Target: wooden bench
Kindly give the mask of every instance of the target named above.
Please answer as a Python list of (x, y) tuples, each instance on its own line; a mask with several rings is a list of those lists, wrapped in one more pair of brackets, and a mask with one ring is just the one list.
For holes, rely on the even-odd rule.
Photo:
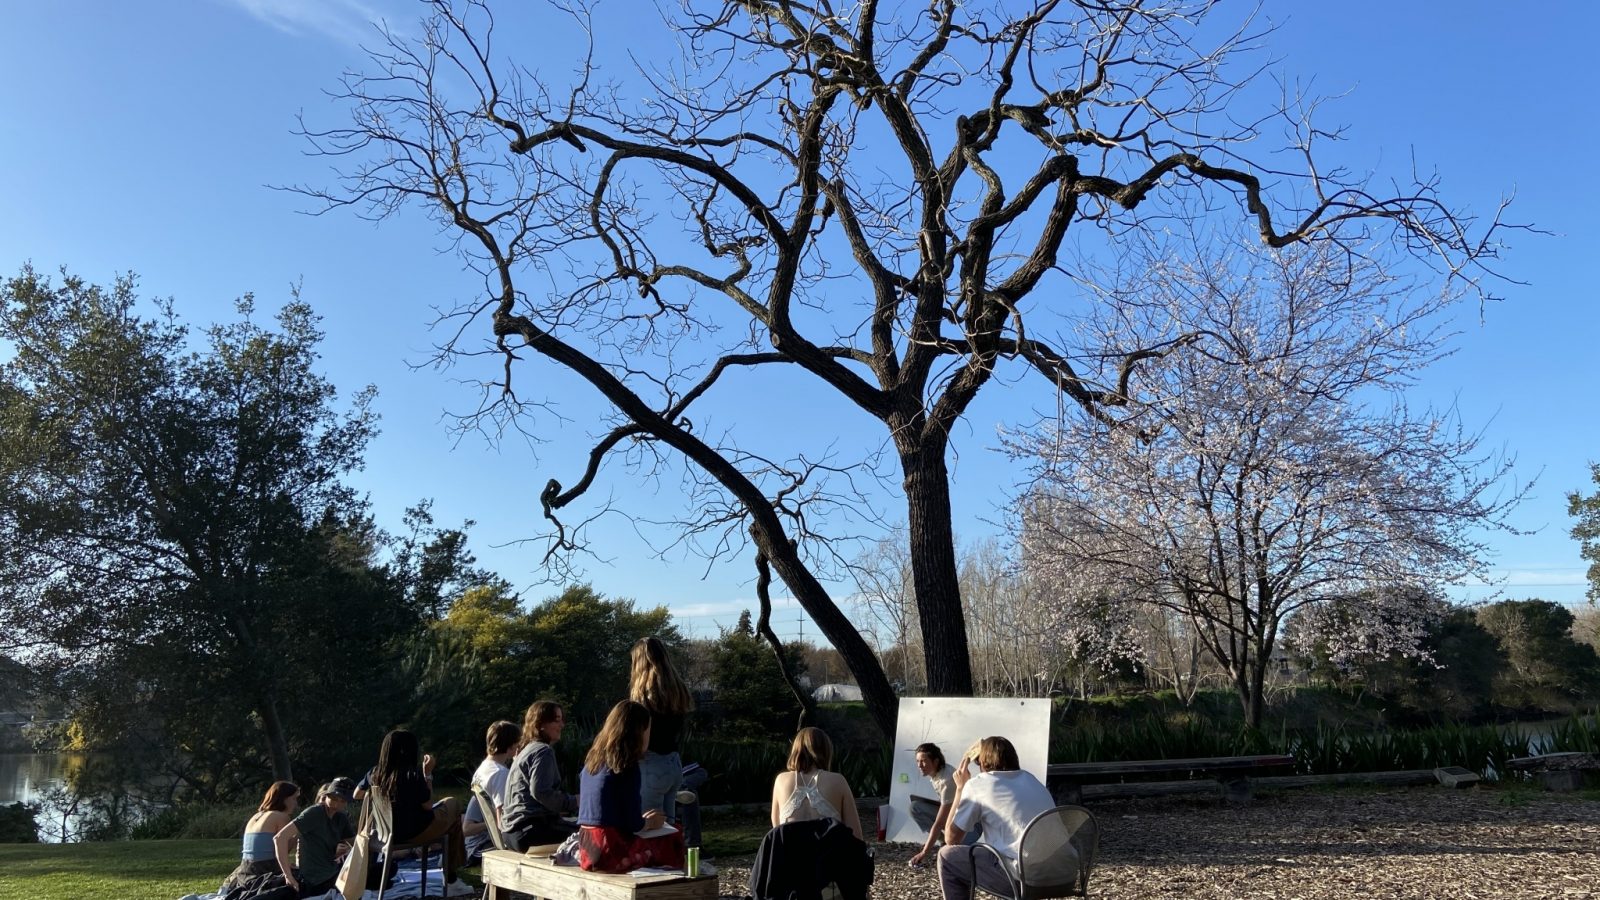
[(1082, 787), (1086, 784), (1124, 781), (1129, 776), (1182, 773), (1194, 776), (1215, 777), (1220, 783), (1224, 798), (1233, 803), (1247, 803), (1251, 796), (1251, 776), (1272, 769), (1293, 766), (1294, 758), (1288, 755), (1273, 755), (1056, 764), (1048, 766), (1048, 783), (1058, 803), (1079, 804), (1082, 800)]
[(718, 895), (718, 878), (708, 875), (692, 878), (676, 875), (633, 876), (586, 872), (575, 866), (556, 866), (548, 856), (530, 856), (510, 850), (491, 850), (483, 854), (482, 879), (487, 889), (486, 900), (510, 900), (510, 891), (551, 900), (714, 900)]
[(1585, 786), (1585, 773), (1600, 770), (1600, 754), (1581, 752), (1560, 752), (1528, 757), (1516, 758), (1506, 761), (1509, 770), (1535, 773), (1541, 783), (1548, 791), (1576, 791)]

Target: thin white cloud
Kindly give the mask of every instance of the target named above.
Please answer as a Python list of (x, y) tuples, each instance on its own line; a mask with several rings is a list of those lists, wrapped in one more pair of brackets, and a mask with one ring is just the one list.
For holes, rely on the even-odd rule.
[(382, 11), (362, 0), (222, 0), (276, 29), (291, 35), (317, 34), (351, 45), (370, 43), (375, 35), (374, 24), (384, 18)]
[(1587, 584), (1587, 569), (1562, 566), (1539, 566), (1535, 565), (1508, 569), (1492, 570), (1487, 581), (1472, 583), (1472, 586), (1491, 585), (1503, 587), (1529, 587), (1574, 586)]

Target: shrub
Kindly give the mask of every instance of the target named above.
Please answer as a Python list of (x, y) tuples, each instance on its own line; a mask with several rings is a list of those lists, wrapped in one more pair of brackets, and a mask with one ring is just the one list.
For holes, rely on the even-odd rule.
[(38, 829), (36, 817), (37, 809), (20, 802), (7, 805), (0, 805), (0, 843), (39, 843)]

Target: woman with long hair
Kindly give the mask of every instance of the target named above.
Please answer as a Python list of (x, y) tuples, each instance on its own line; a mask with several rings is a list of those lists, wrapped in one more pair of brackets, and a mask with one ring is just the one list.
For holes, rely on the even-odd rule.
[(405, 843), (422, 845), (441, 838), (445, 839), (444, 876), (447, 886), (465, 862), (461, 803), (456, 797), (449, 797), (434, 803), (432, 790), (433, 756), (421, 754), (416, 735), (404, 729), (394, 729), (385, 736), (372, 777), (372, 790), (390, 806), (394, 839)]
[(278, 871), (274, 838), (275, 834), (293, 820), (300, 805), (300, 790), (293, 782), (277, 781), (269, 787), (255, 813), (248, 819), (243, 832), (241, 863), (227, 879), (227, 884)]
[(674, 668), (665, 645), (659, 638), (652, 636), (637, 640), (632, 646), (629, 698), (649, 711), (651, 718), (651, 739), (642, 763), (641, 786), (641, 802), (646, 809), (660, 809), (668, 820), (676, 819), (677, 795), (683, 785), (680, 741), (685, 719), (692, 707), (692, 699), (686, 686)]
[(519, 747), (511, 764), (505, 787), (505, 803), (501, 816), (501, 829), (509, 845), (520, 853), (533, 846), (560, 843), (577, 829), (562, 817), (578, 811), (577, 797), (565, 793), (553, 744), (560, 739), (565, 724), (564, 711), (559, 704), (545, 699), (530, 705), (525, 713)]
[(843, 775), (827, 770), (832, 763), (833, 749), (831, 739), (819, 728), (807, 727), (801, 729), (793, 740), (785, 772), (779, 774), (775, 780), (772, 793), (770, 813), (771, 824), (775, 827), (791, 822), (825, 818), (835, 819), (847, 826), (858, 840), (862, 838), (861, 826), (852, 790)]
[(648, 749), (652, 727), (652, 714), (640, 703), (624, 699), (611, 709), (585, 760), (580, 778), (579, 841), (579, 863), (584, 870), (619, 873), (647, 866), (680, 867), (684, 864), (684, 847), (681, 832), (658, 833), (665, 824), (665, 814), (658, 808), (645, 809), (641, 801), (641, 763)]

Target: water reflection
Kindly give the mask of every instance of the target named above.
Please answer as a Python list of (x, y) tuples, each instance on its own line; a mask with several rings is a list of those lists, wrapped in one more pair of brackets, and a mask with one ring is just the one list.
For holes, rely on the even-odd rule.
[(133, 827), (164, 805), (151, 797), (153, 785), (148, 778), (133, 777), (109, 755), (59, 753), (55, 754), (0, 754), (0, 806), (20, 802), (35, 808), (39, 839), (48, 843), (126, 838)]

